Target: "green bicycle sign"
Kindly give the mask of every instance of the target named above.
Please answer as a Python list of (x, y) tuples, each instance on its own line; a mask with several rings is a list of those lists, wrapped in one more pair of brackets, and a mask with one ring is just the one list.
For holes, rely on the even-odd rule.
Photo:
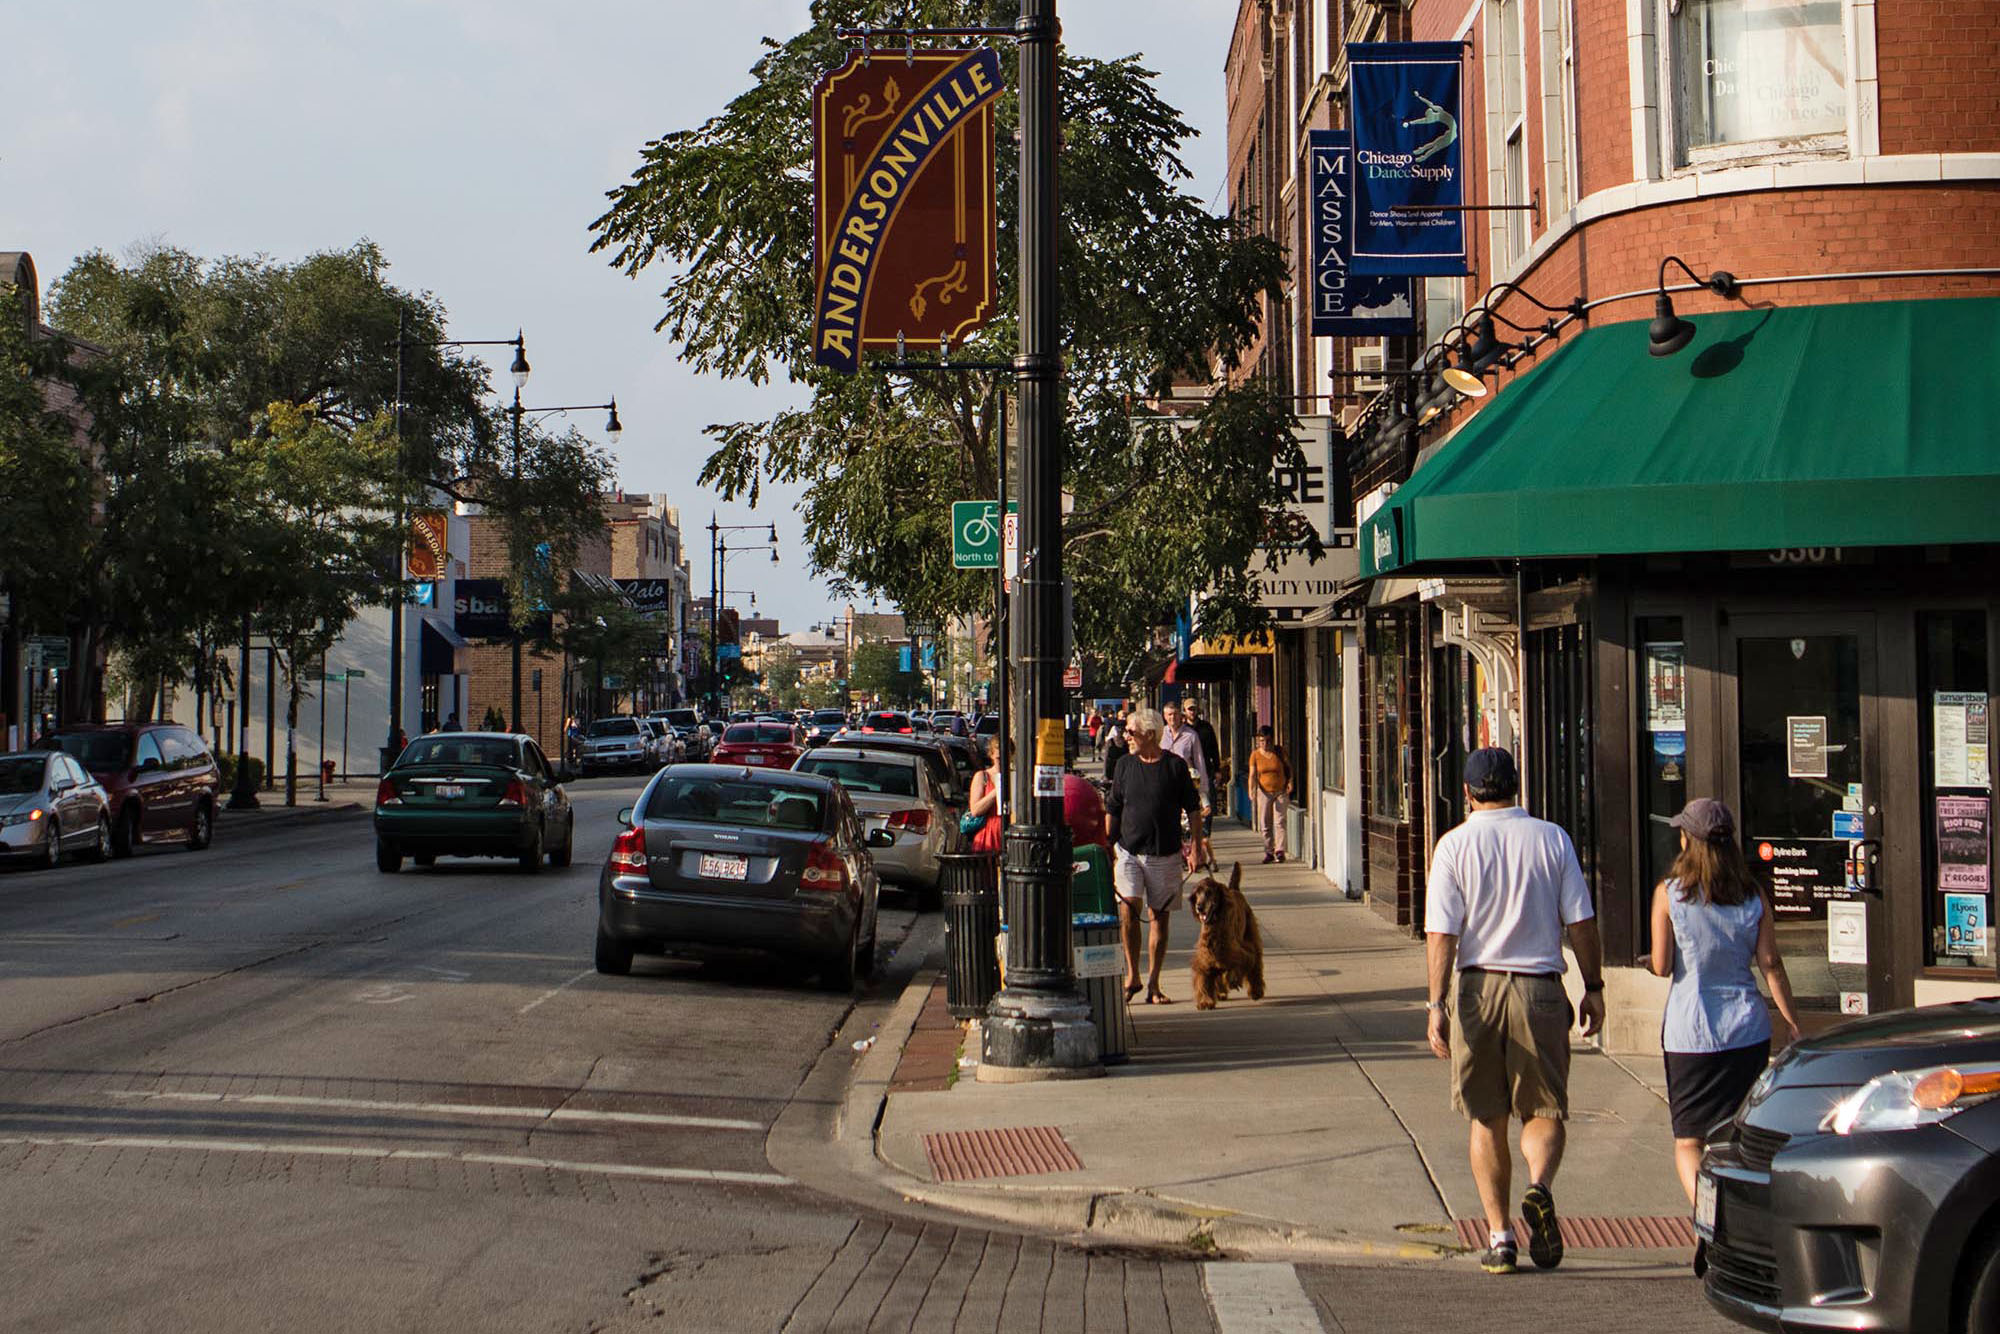
[(954, 502), (952, 506), (952, 543), (954, 568), (962, 569), (998, 569), (1001, 562), (1001, 525), (998, 501), (974, 500)]

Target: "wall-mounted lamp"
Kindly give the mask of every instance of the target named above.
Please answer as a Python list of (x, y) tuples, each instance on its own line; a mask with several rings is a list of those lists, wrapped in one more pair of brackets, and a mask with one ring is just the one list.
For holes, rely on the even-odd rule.
[(1671, 356), (1687, 345), (1697, 331), (1693, 324), (1677, 315), (1671, 298), (1665, 289), (1665, 274), (1669, 265), (1676, 265), (1700, 286), (1726, 299), (1735, 299), (1739, 290), (1738, 279), (1727, 271), (1714, 271), (1705, 280), (1678, 257), (1670, 255), (1662, 259), (1659, 271), (1654, 316), (1649, 327), (1649, 353), (1655, 357)]

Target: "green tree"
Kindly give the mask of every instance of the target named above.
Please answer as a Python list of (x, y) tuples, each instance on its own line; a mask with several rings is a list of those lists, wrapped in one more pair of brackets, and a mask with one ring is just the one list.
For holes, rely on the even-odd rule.
[(88, 543), (92, 501), (86, 442), (79, 440), (78, 424), (53, 408), (50, 395), (64, 374), (62, 362), (74, 351), (64, 341), (39, 338), (29, 326), (24, 293), (0, 290), (0, 588), (11, 598), (13, 622), (19, 626), (69, 628), (76, 592), (71, 559)]
[(856, 646), (848, 680), (850, 689), (877, 698), (886, 705), (906, 708), (920, 698), (925, 680), (920, 672), (901, 670), (901, 647), (883, 643), (868, 643)]
[(801, 707), (801, 681), (802, 671), (796, 651), (791, 645), (780, 642), (767, 647), (764, 653), (762, 673), (764, 687), (774, 708), (789, 710)]
[[(949, 501), (996, 494), (1000, 384), (985, 374), (931, 375), (905, 386), (872, 371), (842, 377), (812, 364), (811, 84), (847, 52), (834, 29), (866, 22), (937, 26), (1012, 23), (1019, 6), (1005, 0), (815, 0), (808, 31), (766, 45), (749, 89), (703, 125), (656, 138), (595, 226), (597, 249), (634, 278), (657, 264), (668, 269), (660, 328), (695, 369), (762, 382), (780, 373), (808, 387), (810, 402), (763, 420), (718, 424), (702, 481), (755, 502), (766, 479), (802, 485), (812, 562), (841, 592), (876, 591), (911, 611), (939, 618), (983, 607), (991, 592), (986, 577), (950, 569)], [(1188, 195), (1178, 146), (1191, 132), (1136, 58), (1105, 62), (1068, 54), (1061, 63), (1061, 343), (1066, 359), (1065, 485), (1076, 501), (1063, 530), (1080, 644), (1107, 657), (1126, 657), (1191, 594), (1202, 593), (1205, 630), (1255, 629), (1266, 620), (1248, 596), (1255, 549), (1283, 523), (1282, 494), (1271, 477), (1273, 461), (1298, 461), (1289, 406), (1258, 385), (1219, 394), (1175, 430), (1134, 426), (1134, 406), (1180, 382), (1210, 383), (1216, 366), (1233, 367), (1255, 336), (1263, 304), (1285, 274), (1280, 249)], [(1003, 202), (999, 225), (1001, 315), (959, 355), (966, 361), (1003, 361), (1013, 352), (1017, 246), (1011, 206)], [(998, 142), (1009, 143), (1019, 110), (1011, 94), (996, 104)], [(999, 199), (1016, 198), (1016, 163), (999, 154)]]

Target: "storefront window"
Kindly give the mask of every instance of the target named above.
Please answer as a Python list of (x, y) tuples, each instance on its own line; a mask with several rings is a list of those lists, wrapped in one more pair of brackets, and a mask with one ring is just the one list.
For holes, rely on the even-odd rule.
[[(1638, 791), (1642, 831), (1636, 841), (1640, 860), (1640, 883), (1646, 894), (1665, 877), (1678, 853), (1678, 834), (1669, 822), (1688, 801), (1685, 649), (1680, 617), (1652, 617), (1639, 620), (1640, 672), (1636, 696), (1639, 703), (1639, 734), (1637, 745), (1641, 774)], [(1650, 912), (1641, 914), (1642, 948), (1650, 948)]]
[(1407, 818), (1406, 806), (1410, 723), (1404, 704), (1407, 685), (1406, 632), (1399, 619), (1383, 616), (1371, 626), (1370, 649), (1373, 688), (1372, 713), (1371, 812), (1379, 818), (1401, 822)]
[(1923, 777), (1927, 963), (1933, 967), (1975, 969), (1990, 977), (1996, 958), (1992, 913), (1993, 850), (1990, 669), (1986, 617), (1981, 611), (1920, 614), (1920, 754), (1931, 758)]
[(1529, 635), (1528, 664), (1531, 705), (1527, 725), (1529, 749), (1526, 798), (1532, 812), (1563, 827), (1571, 837), (1586, 877), (1594, 880), (1594, 834), (1591, 821), (1590, 635), (1582, 624), (1572, 624)]
[(1688, 161), (1697, 162), (1723, 146), (1770, 145), (1774, 150), (1812, 140), (1811, 147), (1830, 146), (1846, 132), (1848, 94), (1842, 0), (1686, 0), (1671, 9), (1683, 140)]
[(1325, 791), (1344, 792), (1344, 669), (1342, 659), (1342, 635), (1335, 631), (1321, 631), (1318, 638), (1318, 682), (1320, 785)]

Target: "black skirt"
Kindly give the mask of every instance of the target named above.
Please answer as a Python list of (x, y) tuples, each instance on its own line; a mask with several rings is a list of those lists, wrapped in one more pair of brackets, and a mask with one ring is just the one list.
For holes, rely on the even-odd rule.
[(1755, 1045), (1712, 1052), (1668, 1052), (1664, 1053), (1673, 1133), (1676, 1138), (1705, 1139), (1714, 1127), (1734, 1116), (1750, 1089), (1769, 1063), (1770, 1042), (1766, 1040)]

